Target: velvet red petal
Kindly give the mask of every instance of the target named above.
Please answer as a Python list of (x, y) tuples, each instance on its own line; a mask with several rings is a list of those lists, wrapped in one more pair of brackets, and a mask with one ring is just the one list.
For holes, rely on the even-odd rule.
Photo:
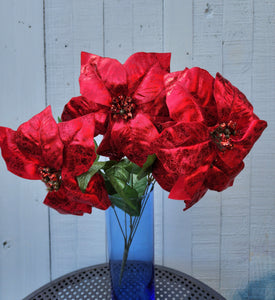
[(209, 140), (209, 131), (207, 127), (202, 123), (195, 122), (191, 123), (179, 122), (174, 125), (172, 124), (168, 127), (164, 129), (157, 139), (154, 142), (154, 146), (157, 149), (170, 149), (178, 147), (195, 145)]
[(92, 101), (88, 101), (85, 97), (79, 96), (80, 97), (75, 97), (70, 100), (65, 106), (61, 117), (62, 121), (68, 121), (78, 117), (83, 116), (88, 114), (92, 114), (94, 116), (95, 120), (95, 131), (94, 136), (97, 136), (99, 134), (105, 134), (107, 128), (108, 112), (109, 108), (105, 109), (107, 108), (104, 106), (98, 105)]
[(228, 187), (232, 186), (235, 178), (242, 170), (244, 167), (244, 163), (242, 162), (238, 165), (233, 168), (231, 168), (224, 164), (222, 160), (217, 157), (214, 161), (212, 165), (209, 169), (205, 180), (205, 184), (209, 189), (218, 191), (218, 192), (222, 191)]
[(79, 187), (76, 178), (67, 173), (63, 172), (62, 175), (63, 185), (66, 191), (67, 197), (70, 201), (72, 201), (84, 204), (89, 205), (96, 208), (106, 210), (111, 204), (108, 194), (105, 188), (104, 178), (99, 174), (95, 174), (91, 179), (86, 189), (85, 193), (82, 192)]
[(76, 118), (82, 116), (86, 115), (90, 113), (98, 110), (98, 106), (96, 104), (92, 105), (93, 102), (89, 101), (84, 97), (80, 96), (76, 97), (73, 97), (64, 107), (61, 117), (62, 121), (68, 121)]
[(246, 132), (241, 137), (241, 139), (237, 140), (238, 136), (232, 138), (233, 142), (233, 149), (230, 149), (224, 152), (217, 150), (218, 155), (222, 160), (223, 162), (232, 168), (239, 165), (249, 152), (266, 127), (267, 123), (264, 121), (256, 119), (251, 122), (248, 127)]
[(191, 174), (187, 176), (180, 176), (179, 178), (173, 187), (169, 195), (169, 198), (179, 200), (184, 200), (186, 205), (186, 206), (185, 210), (189, 208), (199, 201), (207, 191), (207, 187), (205, 187), (204, 182), (205, 177), (207, 173), (209, 167), (205, 165), (206, 166), (201, 166), (198, 168)]
[(104, 179), (100, 174), (95, 174), (90, 181), (88, 185), (86, 190), (86, 194), (93, 195), (97, 196), (95, 197), (97, 198), (93, 201), (92, 206), (97, 208), (100, 209), (105, 210), (109, 207), (111, 206), (111, 202), (110, 202), (108, 194), (105, 188), (105, 184)]
[(146, 160), (148, 155), (153, 154), (151, 145), (153, 141), (159, 135), (156, 128), (146, 115), (142, 114), (137, 114), (135, 118), (132, 119), (127, 122), (115, 122), (112, 128), (112, 133), (111, 135), (113, 144), (115, 149), (120, 149), (121, 151), (126, 156), (132, 161), (140, 166), (144, 164)]
[(128, 86), (129, 94), (133, 94), (143, 79), (146, 74), (150, 69), (153, 65), (159, 65), (164, 71), (169, 72), (170, 70), (170, 63), (171, 53), (152, 53), (138, 52), (129, 57), (124, 64), (124, 66), (127, 72), (128, 80)]
[(243, 94), (227, 80), (217, 73), (215, 80), (214, 87), (214, 96), (216, 101), (218, 114), (219, 123), (226, 122), (230, 121), (230, 119), (237, 120), (240, 122), (239, 126), (243, 123), (248, 123), (253, 113), (253, 108), (247, 99), (244, 94)]
[[(162, 69), (161, 69), (159, 65), (154, 65), (146, 74), (141, 82), (137, 87), (133, 95), (131, 96), (135, 99), (135, 103), (140, 105), (145, 104), (149, 102), (153, 101), (158, 102), (154, 99), (158, 99), (160, 94), (164, 91), (164, 85), (163, 80), (164, 76), (167, 72)], [(164, 101), (165, 94), (163, 92), (163, 96), (162, 100)]]
[(96, 157), (95, 151), (94, 140), (93, 142), (94, 134), (94, 117), (91, 115), (87, 115), (82, 117), (71, 120), (72, 121), (62, 122), (58, 124), (61, 138), (64, 144), (64, 151), (63, 172), (69, 172), (73, 176), (77, 176), (85, 172), (89, 169)]
[(20, 125), (16, 133), (16, 142), (21, 152), (28, 158), (32, 160), (37, 159), (41, 167), (49, 167), (58, 170), (61, 168), (63, 159), (63, 145), (59, 136), (58, 127), (52, 115), (50, 105), (48, 107), (38, 114), (33, 117), (28, 121)]
[(119, 161), (124, 155), (123, 151), (122, 153), (120, 146), (118, 149), (116, 146), (116, 142), (114, 145), (113, 140), (113, 135), (112, 131), (114, 123), (112, 122), (110, 122), (106, 132), (102, 140), (97, 149), (97, 153), (100, 155), (109, 157), (112, 161), (113, 160)]
[(16, 141), (16, 132), (9, 128), (0, 127), (0, 134), (2, 142), (1, 147), (2, 155), (6, 163), (8, 170), (14, 174), (23, 178), (28, 179), (40, 179), (40, 174), (39, 176), (38, 169), (39, 165), (37, 160), (30, 160), (21, 152), (17, 146)]
[(209, 141), (191, 146), (182, 147), (178, 147), (173, 149), (161, 149), (156, 153), (158, 158), (159, 158), (167, 172), (173, 172), (179, 175), (186, 174), (190, 174), (202, 165), (206, 165), (210, 166), (210, 165), (213, 160), (215, 154), (210, 145)]
[(96, 103), (101, 104), (106, 106), (110, 106), (111, 100), (112, 98), (109, 92), (102, 81), (97, 75), (95, 67), (89, 64), (82, 66), (80, 75), (79, 80), (80, 88), (80, 92), (83, 96)]
[(68, 198), (66, 191), (64, 188), (60, 188), (57, 192), (48, 192), (48, 193), (44, 201), (44, 204), (56, 210), (60, 213), (63, 214), (82, 215), (85, 213), (91, 213), (93, 208), (89, 205), (73, 201)]
[(152, 173), (154, 177), (158, 183), (164, 190), (169, 191), (171, 190), (178, 178), (178, 175), (175, 173), (170, 173), (165, 170), (160, 160), (157, 159), (155, 163), (153, 164), (153, 168)]
[(125, 70), (123, 66), (117, 60), (109, 58), (105, 58), (92, 54), (82, 53), (81, 66), (81, 72), (79, 80), (80, 84), (80, 90), (81, 94), (90, 100), (102, 105), (109, 106), (111, 102), (112, 96), (123, 93), (123, 94), (127, 92), (127, 75)]
[(216, 106), (213, 95), (213, 90), (214, 78), (205, 70), (195, 67), (196, 68), (186, 69), (181, 72), (176, 72), (173, 79), (173, 73), (169, 74), (165, 76), (165, 82), (167, 93), (167, 104), (171, 117), (176, 120), (187, 121), (202, 121), (204, 118), (204, 122), (209, 126), (216, 124), (217, 115)]
[(144, 77), (140, 84), (137, 88), (132, 97), (133, 97), (137, 106), (136, 111), (150, 114), (152, 121), (154, 118), (153, 116), (161, 117), (162, 116), (169, 116), (169, 112), (165, 101), (166, 97), (165, 89), (164, 87), (163, 78), (166, 73), (163, 69), (161, 69), (159, 65), (154, 65)]
[(188, 91), (185, 91), (183, 87), (175, 81), (172, 87), (167, 87), (167, 82), (173, 82), (172, 75), (173, 77), (173, 73), (165, 76), (164, 81), (166, 85), (166, 89), (167, 93), (166, 102), (171, 118), (176, 121), (183, 122), (203, 122), (204, 120), (203, 116), (198, 106), (194, 104), (193, 97), (189, 95)]

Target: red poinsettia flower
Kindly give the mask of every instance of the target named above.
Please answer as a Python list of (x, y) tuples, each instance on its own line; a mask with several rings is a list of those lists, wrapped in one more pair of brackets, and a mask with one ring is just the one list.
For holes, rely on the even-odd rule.
[(89, 184), (86, 193), (82, 193), (77, 184), (75, 177), (87, 171), (92, 164), (96, 157), (93, 140), (94, 128), (94, 117), (90, 115), (67, 122), (56, 124), (52, 116), (51, 107), (47, 108), (22, 125), (15, 131), (9, 128), (4, 127), (0, 127), (0, 135), (2, 155), (6, 163), (8, 170), (17, 175), (27, 179), (42, 180), (46, 185), (49, 191), (45, 199), (44, 203), (62, 213), (81, 215), (85, 212), (91, 214), (91, 207), (94, 206), (105, 210), (110, 204), (107, 193), (102, 183), (103, 178), (97, 177), (93, 178)]
[[(180, 199), (185, 200), (187, 209), (197, 202), (209, 189), (221, 191), (233, 184), (234, 179), (244, 167), (243, 160), (268, 124), (264, 121), (259, 119), (253, 112), (253, 107), (242, 93), (227, 80), (217, 73), (215, 80), (205, 69), (193, 68), (165, 75), (165, 81), (167, 93), (167, 104), (171, 118), (177, 122), (174, 126), (165, 129), (160, 135), (155, 143), (157, 156), (160, 161), (153, 172), (155, 177), (161, 186), (170, 192), (169, 197), (173, 199)], [(169, 178), (168, 184), (165, 179)]]
[(98, 153), (116, 159), (126, 156), (137, 164), (142, 165), (151, 151), (150, 145), (153, 139), (158, 135), (158, 131), (156, 127), (163, 118), (168, 116), (168, 112), (165, 100), (165, 92), (163, 80), (164, 75), (169, 72), (170, 66), (170, 54), (158, 53), (137, 53), (133, 55), (123, 64), (114, 59), (101, 57), (93, 54), (86, 53), (82, 53), (81, 58), (80, 90), (82, 97), (73, 98), (65, 107), (62, 116), (62, 120), (69, 120), (80, 115), (96, 112), (96, 123), (97, 133), (105, 134), (103, 140), (98, 149)]

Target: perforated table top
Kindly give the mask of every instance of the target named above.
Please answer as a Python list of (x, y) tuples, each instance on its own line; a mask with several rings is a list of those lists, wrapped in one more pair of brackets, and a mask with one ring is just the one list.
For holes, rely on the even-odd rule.
[[(111, 299), (111, 292), (109, 268), (108, 264), (102, 264), (81, 269), (61, 277), (47, 284), (34, 292), (22, 300), (66, 300)], [(172, 269), (157, 265), (155, 265), (155, 295), (156, 299), (193, 300), (227, 300), (211, 288), (194, 278), (184, 273)]]

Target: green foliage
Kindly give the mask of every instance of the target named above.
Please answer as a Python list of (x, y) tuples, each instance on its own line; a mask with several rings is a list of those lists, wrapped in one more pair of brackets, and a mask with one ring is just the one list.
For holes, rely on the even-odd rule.
[(80, 188), (83, 193), (85, 192), (88, 185), (91, 179), (100, 169), (104, 167), (105, 162), (101, 162), (95, 161), (88, 171), (78, 176), (77, 177), (78, 184)]
[(147, 176), (150, 172), (151, 167), (156, 158), (154, 155), (148, 157), (146, 162), (142, 168), (127, 159), (122, 159), (120, 162), (114, 161), (99, 162), (98, 159), (94, 162), (90, 169), (86, 172), (77, 177), (78, 184), (82, 192), (85, 192), (90, 180), (96, 173), (100, 173), (105, 178), (105, 186), (108, 193), (111, 196), (110, 199), (113, 205), (121, 209), (131, 216), (139, 216), (141, 208), (141, 200), (148, 184)]

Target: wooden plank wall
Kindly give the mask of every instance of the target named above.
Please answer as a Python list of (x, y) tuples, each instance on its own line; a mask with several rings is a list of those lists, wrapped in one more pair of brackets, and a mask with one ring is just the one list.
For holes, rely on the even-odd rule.
[[(50, 272), (49, 263), (49, 242), (48, 209), (41, 204), (47, 192), (40, 182), (34, 182), (20, 178), (6, 171), (6, 166), (1, 158), (0, 165), (0, 184), (1, 188), (0, 199), (0, 300), (20, 299), (25, 295), (48, 281)], [(0, 61), (1, 69), (0, 73), (1, 97), (0, 105), (1, 125), (15, 129), (23, 122), (30, 118), (45, 107), (44, 47), (43, 20), (43, 1), (27, 0), (25, 1), (11, 1), (0, 1), (0, 22), (1, 26), (0, 49)]]
[[(1, 92), (0, 111), (1, 125), (16, 128), (46, 106), (51, 104), (55, 118), (59, 116), (65, 103), (73, 96), (79, 95), (78, 79), (80, 66), (80, 52), (85, 51), (104, 56), (114, 57), (123, 62), (133, 53), (139, 51), (172, 52), (171, 71), (181, 70), (186, 67), (199, 66), (206, 69), (214, 76), (218, 71), (244, 92), (253, 104), (257, 114), (270, 125), (245, 161), (246, 167), (236, 180), (234, 186), (222, 193), (210, 192), (195, 206), (186, 212), (182, 211), (184, 204), (180, 201), (169, 200), (166, 193), (159, 188), (155, 189), (155, 262), (189, 273), (219, 291), (228, 299), (270, 299), (275, 293), (272, 282), (275, 272), (275, 186), (274, 182), (275, 174), (275, 83), (275, 2), (271, 0), (195, 0), (43, 0), (3, 0), (0, 4), (1, 27), (0, 46), (0, 76)], [(8, 173), (3, 160), (0, 159), (0, 299), (16, 300), (20, 299), (47, 282), (73, 270), (107, 261), (105, 220), (104, 212), (94, 209), (92, 215), (81, 217), (63, 216), (42, 205), (46, 193), (42, 183), (25, 180)]]

